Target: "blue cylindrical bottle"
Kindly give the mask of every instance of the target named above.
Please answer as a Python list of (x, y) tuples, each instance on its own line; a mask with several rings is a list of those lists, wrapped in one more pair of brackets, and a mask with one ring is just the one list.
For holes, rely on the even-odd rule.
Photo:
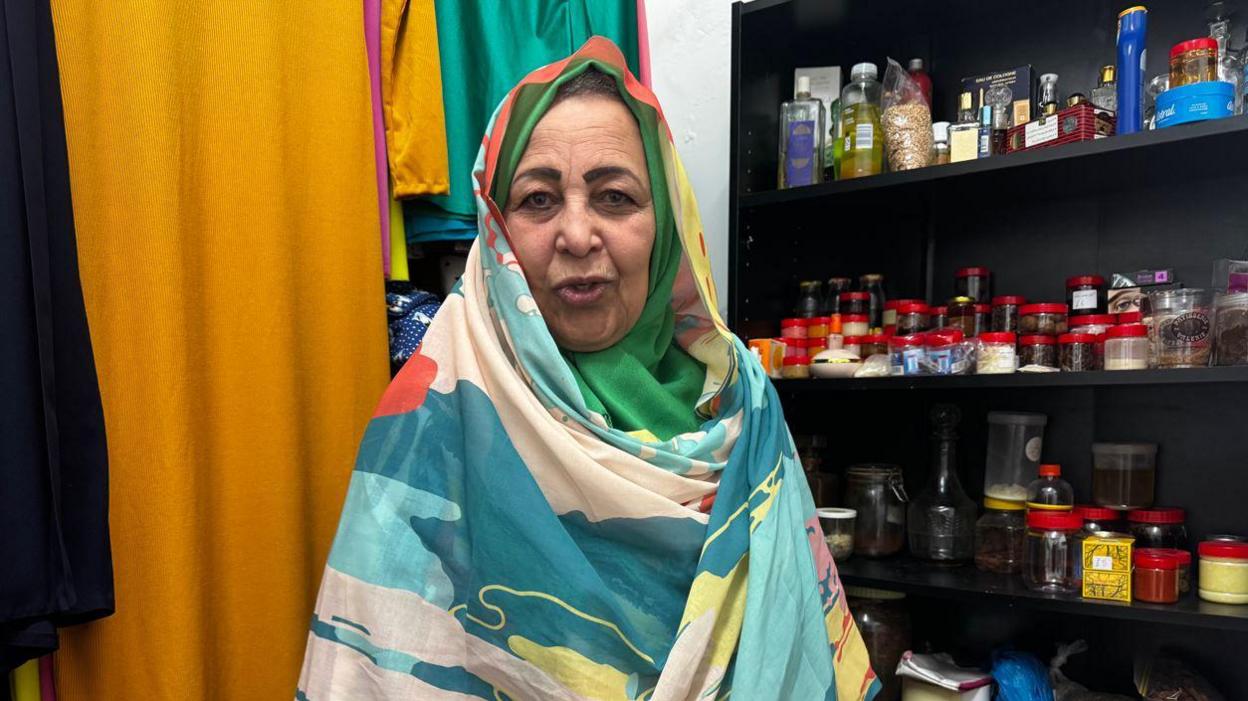
[(1142, 130), (1146, 53), (1145, 45), (1147, 22), (1147, 9), (1143, 6), (1134, 6), (1121, 12), (1118, 17), (1117, 44), (1117, 134), (1135, 133)]

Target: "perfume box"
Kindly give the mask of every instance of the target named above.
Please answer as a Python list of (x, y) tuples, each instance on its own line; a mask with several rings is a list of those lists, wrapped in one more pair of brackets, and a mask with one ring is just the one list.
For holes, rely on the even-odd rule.
[(1010, 126), (1021, 125), (1031, 121), (1034, 114), (1034, 106), (1037, 87), (1035, 74), (1030, 64), (1011, 69), (962, 79), (962, 92), (971, 92), (973, 109), (978, 120), (981, 106), (985, 103), (992, 104), (1007, 103), (1011, 105), (1011, 115)]
[(1103, 138), (1114, 133), (1115, 123), (1114, 117), (1104, 112), (1099, 112), (1089, 103), (1081, 103), (1052, 115), (1010, 128), (1007, 134), (1007, 153), (1017, 152)]

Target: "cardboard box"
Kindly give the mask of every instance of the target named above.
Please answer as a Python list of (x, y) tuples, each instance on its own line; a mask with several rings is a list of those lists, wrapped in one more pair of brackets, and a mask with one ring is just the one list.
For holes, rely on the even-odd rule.
[(1114, 133), (1115, 125), (1114, 118), (1105, 112), (1099, 112), (1089, 103), (1083, 103), (1060, 111), (1056, 114), (1010, 128), (1007, 135), (1007, 152), (1011, 153), (1103, 138)]
[(772, 379), (780, 379), (785, 349), (785, 345), (782, 339), (766, 338), (764, 339), (753, 339), (749, 341), (749, 348), (757, 354), (765, 372)]
[(977, 120), (984, 96), (993, 91), (999, 92), (1008, 91), (1009, 96), (1008, 102), (1012, 105), (1010, 126), (1021, 125), (1032, 120), (1037, 89), (1035, 74), (1030, 64), (1011, 69), (962, 79), (962, 92), (970, 92), (972, 96), (972, 103)]
[(1083, 542), (1082, 563), (1083, 572), (1082, 593), (1083, 598), (1116, 601), (1128, 603), (1132, 602), (1132, 555), (1134, 538), (1129, 535), (1108, 533), (1088, 536)]

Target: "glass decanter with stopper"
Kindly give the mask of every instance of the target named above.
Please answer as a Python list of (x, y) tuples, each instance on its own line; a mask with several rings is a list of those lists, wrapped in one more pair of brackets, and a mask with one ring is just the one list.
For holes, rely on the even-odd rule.
[(975, 504), (964, 491), (957, 476), (956, 429), (961, 417), (961, 411), (954, 405), (943, 404), (935, 407), (931, 413), (933, 428), (933, 456), (929, 481), (922, 491), (910, 504), (908, 516), (910, 548), (914, 556), (939, 563), (960, 564), (972, 559), (974, 552), (974, 535), (977, 509)]

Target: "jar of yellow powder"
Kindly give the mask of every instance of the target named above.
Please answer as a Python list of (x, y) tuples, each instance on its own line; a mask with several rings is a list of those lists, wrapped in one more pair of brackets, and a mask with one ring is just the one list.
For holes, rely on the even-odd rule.
[(1248, 542), (1204, 541), (1199, 546), (1199, 594), (1202, 599), (1213, 602), (1229, 604), (1248, 604)]

